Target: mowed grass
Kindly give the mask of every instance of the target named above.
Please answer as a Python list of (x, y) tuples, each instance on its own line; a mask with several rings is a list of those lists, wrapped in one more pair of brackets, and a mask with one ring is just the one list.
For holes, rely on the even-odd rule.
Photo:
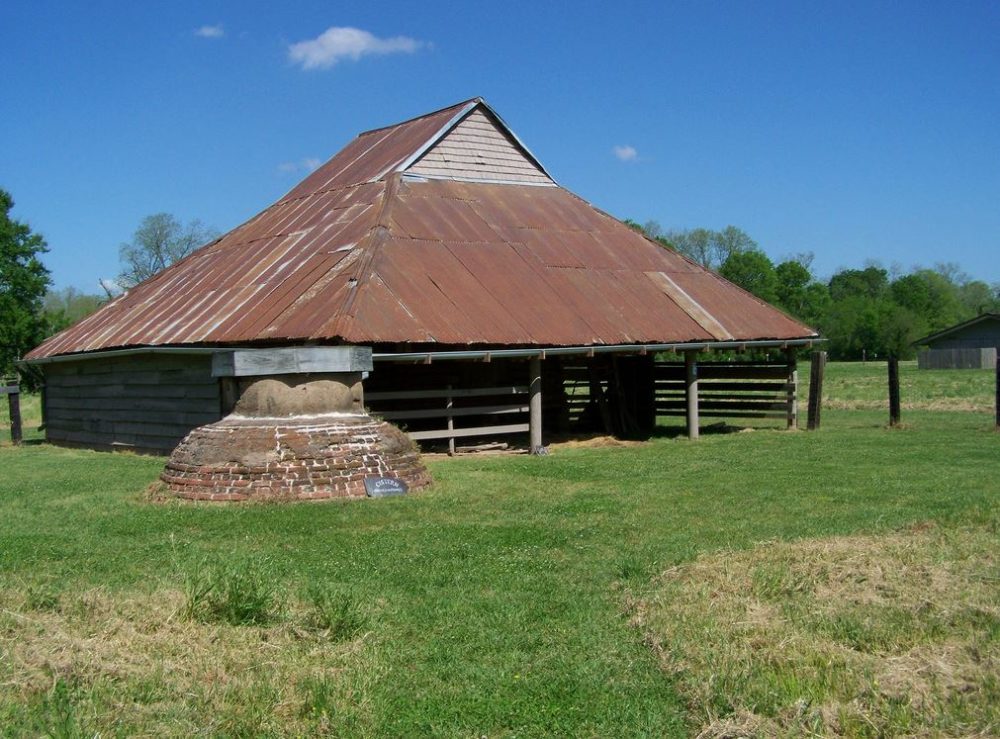
[[(960, 411), (988, 413), (995, 409), (996, 389), (996, 375), (994, 370), (919, 370), (915, 361), (899, 362), (900, 393), (902, 410)], [(886, 362), (848, 363), (828, 363), (824, 379), (824, 407), (835, 409), (875, 409), (888, 407), (888, 387), (887, 366)], [(804, 369), (800, 395), (803, 401), (808, 397), (809, 362), (801, 362), (800, 367)]]
[[(989, 665), (996, 659), (999, 442), (990, 413), (910, 411), (903, 430), (887, 430), (883, 412), (830, 410), (819, 433), (760, 430), (738, 434), (707, 434), (698, 443), (666, 438), (627, 447), (557, 448), (550, 456), (434, 460), (434, 488), (405, 498), (326, 504), (219, 506), (150, 502), (143, 492), (162, 468), (162, 459), (58, 449), (38, 444), (0, 450), (0, 725), (11, 735), (197, 735), (679, 736), (733, 726), (764, 734), (801, 729), (863, 734), (864, 715), (875, 724), (870, 733), (997, 733), (995, 670), (966, 671), (971, 648)], [(952, 693), (915, 685), (944, 723), (923, 723), (924, 710), (845, 712), (842, 723), (816, 723), (850, 702), (846, 694), (900, 696), (874, 687), (886, 660), (938, 655), (945, 644), (955, 657), (949, 675), (971, 675), (957, 701)], [(824, 683), (776, 651), (788, 637), (861, 655)], [(713, 608), (735, 613), (747, 603), (727, 599), (729, 591), (762, 604), (763, 628), (754, 633), (724, 618), (707, 621)], [(924, 573), (933, 586), (941, 572), (960, 575), (953, 590), (924, 587), (930, 607), (921, 604), (904, 572)], [(699, 599), (712, 582), (737, 584), (718, 598)], [(888, 586), (869, 605), (865, 581)], [(867, 558), (850, 570), (843, 562), (856, 548)], [(691, 690), (706, 683), (726, 689)]]
[[(18, 397), (23, 430), (36, 429), (41, 423), (41, 410), (40, 395), (36, 393), (20, 393)], [(0, 439), (9, 440), (10, 413), (9, 408), (9, 398), (5, 395), (0, 395)]]

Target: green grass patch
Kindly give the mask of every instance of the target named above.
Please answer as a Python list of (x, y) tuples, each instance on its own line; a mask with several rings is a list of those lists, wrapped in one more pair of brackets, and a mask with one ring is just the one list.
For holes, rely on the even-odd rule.
[[(40, 395), (36, 393), (22, 393), (18, 395), (22, 424), (22, 429), (27, 437), (41, 425), (41, 408)], [(9, 398), (5, 395), (0, 395), (0, 444), (9, 443), (10, 416), (9, 407)]]
[(188, 618), (209, 622), (216, 621), (236, 625), (267, 624), (279, 618), (281, 609), (277, 585), (265, 561), (251, 559), (242, 561), (227, 561), (213, 565), (206, 565), (188, 573), (185, 582), (185, 592), (186, 600), (184, 612)]
[[(915, 361), (899, 362), (900, 393), (902, 410), (951, 411), (988, 413), (995, 409), (995, 372), (991, 370), (919, 370)], [(887, 366), (885, 362), (828, 363), (824, 379), (823, 406), (834, 409), (869, 410), (888, 407), (888, 387)], [(809, 363), (802, 362), (800, 397), (804, 403), (808, 396)]]
[[(240, 506), (150, 502), (142, 493), (162, 469), (163, 459), (55, 448), (35, 443), (0, 450), (0, 726), (13, 735), (307, 735), (327, 733), (349, 736), (682, 736), (714, 719), (740, 721), (740, 701), (693, 701), (682, 676), (653, 649), (652, 626), (631, 623), (639, 603), (653, 602), (665, 584), (659, 573), (742, 556), (757, 557), (743, 578), (755, 598), (780, 612), (786, 602), (802, 633), (872, 659), (959, 641), (996, 639), (990, 601), (957, 594), (966, 609), (922, 612), (908, 601), (868, 603), (840, 611), (816, 611), (818, 574), (794, 567), (794, 557), (761, 560), (760, 552), (814, 540), (889, 541), (919, 522), (934, 522), (923, 540), (933, 547), (922, 562), (959, 571), (967, 559), (990, 582), (976, 543), (948, 545), (969, 532), (979, 543), (996, 534), (1000, 439), (989, 413), (911, 410), (903, 430), (888, 431), (882, 410), (830, 410), (819, 433), (757, 429), (749, 433), (707, 434), (697, 443), (667, 436), (645, 444), (600, 448), (557, 448), (549, 455), (434, 460), (434, 488), (401, 498), (343, 503)], [(802, 683), (816, 706), (825, 705), (821, 675), (832, 684), (858, 672), (817, 666), (776, 671), (764, 689), (776, 716)], [(941, 727), (982, 727), (983, 709), (945, 693)], [(749, 652), (750, 667), (764, 670), (763, 653)]]

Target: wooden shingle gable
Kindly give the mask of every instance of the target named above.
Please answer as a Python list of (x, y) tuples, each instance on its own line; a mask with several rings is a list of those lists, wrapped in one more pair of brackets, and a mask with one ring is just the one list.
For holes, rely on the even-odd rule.
[(554, 182), (534, 158), (501, 122), (481, 104), (476, 106), (436, 141), (411, 164), (404, 169), (404, 174), (433, 179), (449, 179), (463, 181), (547, 185), (554, 186)]

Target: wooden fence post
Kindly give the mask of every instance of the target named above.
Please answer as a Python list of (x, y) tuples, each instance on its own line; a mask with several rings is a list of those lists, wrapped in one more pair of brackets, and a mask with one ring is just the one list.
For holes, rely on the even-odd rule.
[(685, 359), (685, 387), (687, 410), (687, 433), (690, 440), (697, 440), (699, 436), (698, 381), (696, 351), (686, 351), (684, 355)]
[(1000, 432), (1000, 358), (998, 356), (995, 367), (996, 379), (995, 406), (996, 408), (996, 429)]
[(900, 422), (900, 400), (899, 379), (898, 360), (894, 357), (890, 357), (888, 361), (889, 408), (890, 418), (890, 426), (897, 426)]
[(13, 444), (18, 445), (22, 442), (22, 424), (20, 412), (19, 393), (19, 385), (10, 385), (3, 388), (8, 397), (8, 402), (10, 421), (10, 430), (11, 440)]
[(797, 400), (798, 380), (797, 361), (796, 350), (787, 348), (786, 353), (788, 373), (787, 378), (787, 412), (786, 427), (789, 429), (797, 429), (798, 405)]
[(542, 434), (542, 393), (541, 360), (539, 356), (532, 356), (529, 362), (529, 429), (530, 441), (529, 448), (531, 454), (540, 454), (544, 453)]
[(827, 353), (823, 351), (816, 351), (812, 353), (807, 418), (807, 429), (811, 431), (820, 429), (823, 385)]
[(455, 445), (455, 438), (453, 434), (454, 430), (454, 417), (452, 413), (453, 405), (453, 398), (451, 394), (452, 389), (452, 385), (448, 383), (447, 388), (446, 402), (447, 418), (446, 416), (447, 430), (451, 435), (448, 438), (449, 450), (448, 452), (449, 456), (454, 456), (456, 452)]

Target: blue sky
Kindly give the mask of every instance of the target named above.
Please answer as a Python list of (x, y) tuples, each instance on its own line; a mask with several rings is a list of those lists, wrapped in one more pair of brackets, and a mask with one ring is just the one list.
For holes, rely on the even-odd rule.
[(905, 269), (950, 260), (976, 278), (1000, 283), (1000, 2), (918, 2), (464, 2), (57, 2), (6, 0), (0, 7), (0, 69), (0, 184), (16, 198), (14, 214), (48, 238), (47, 260), (56, 286), (99, 292), (97, 280), (118, 273), (118, 249), (146, 214), (163, 211), (228, 230), (270, 204), (362, 130), (386, 125), (478, 95), (485, 97), (563, 185), (617, 217), (659, 221), (665, 228), (740, 226), (775, 259), (811, 250), (820, 277), (873, 259)]

